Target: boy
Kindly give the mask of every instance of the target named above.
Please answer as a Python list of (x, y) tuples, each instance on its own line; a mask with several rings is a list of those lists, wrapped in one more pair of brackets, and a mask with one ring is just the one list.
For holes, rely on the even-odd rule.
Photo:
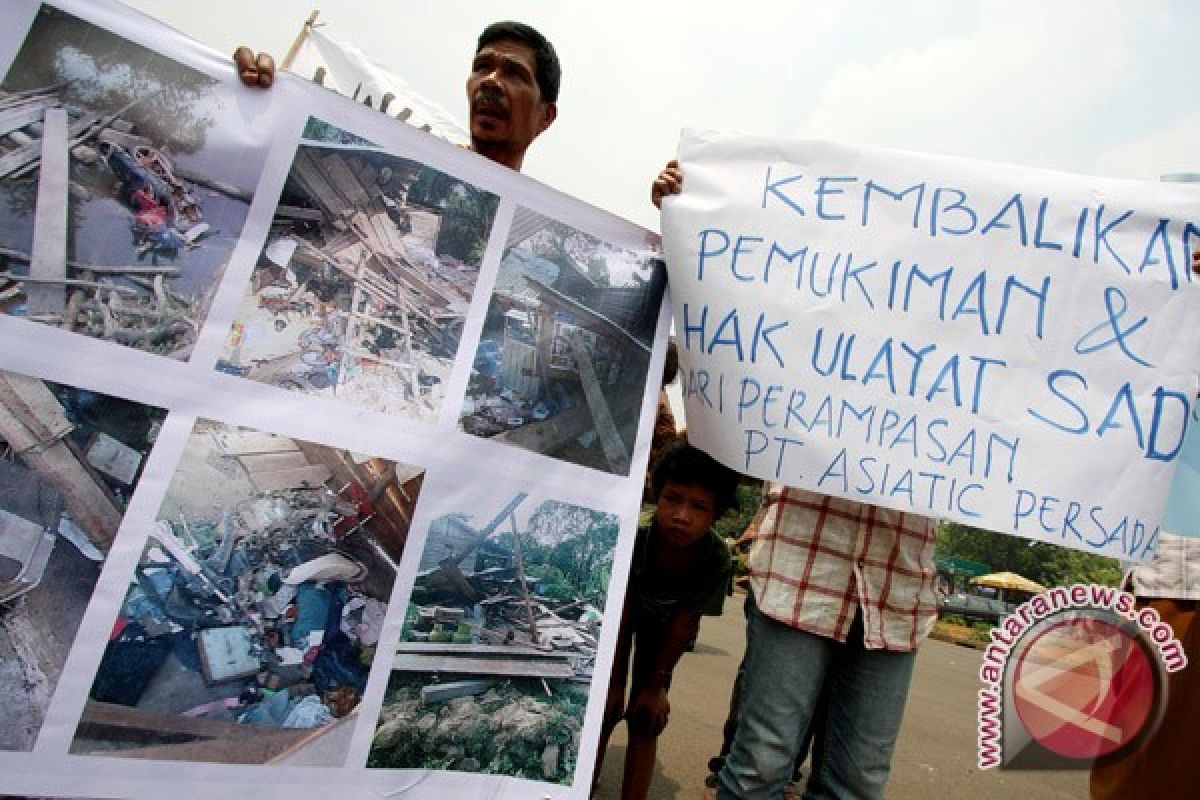
[[(652, 484), (657, 505), (652, 523), (638, 531), (605, 711), (596, 770), (598, 777), (608, 739), (622, 717), (629, 727), (621, 800), (643, 800), (647, 794), (655, 761), (657, 737), (666, 726), (669, 712), (667, 694), (673, 669), (698, 630), (701, 615), (720, 615), (732, 572), (730, 552), (723, 540), (712, 530), (713, 523), (736, 504), (737, 475), (691, 445), (679, 441), (665, 449), (654, 470)], [(628, 703), (625, 690), (632, 651), (632, 675)]]

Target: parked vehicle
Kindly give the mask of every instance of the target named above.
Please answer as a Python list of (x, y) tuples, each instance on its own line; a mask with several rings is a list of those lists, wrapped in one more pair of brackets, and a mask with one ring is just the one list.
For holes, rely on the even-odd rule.
[(1016, 609), (1016, 604), (1004, 602), (998, 599), (963, 593), (956, 593), (939, 599), (939, 616), (957, 615), (969, 623), (974, 622), (986, 622), (992, 624), (998, 623), (1002, 618)]

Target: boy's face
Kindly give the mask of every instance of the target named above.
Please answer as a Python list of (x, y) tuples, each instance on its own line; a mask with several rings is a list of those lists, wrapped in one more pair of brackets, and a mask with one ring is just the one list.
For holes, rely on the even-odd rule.
[(666, 542), (677, 547), (686, 547), (700, 540), (707, 532), (715, 521), (717, 509), (713, 492), (703, 486), (681, 484), (668, 480), (659, 494), (656, 513), (657, 529)]

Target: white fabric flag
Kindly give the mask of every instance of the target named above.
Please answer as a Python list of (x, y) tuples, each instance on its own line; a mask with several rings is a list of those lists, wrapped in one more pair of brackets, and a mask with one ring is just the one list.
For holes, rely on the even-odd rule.
[(391, 72), (354, 45), (336, 40), (314, 28), (309, 31), (288, 70), (406, 122), (454, 144), (464, 144), (470, 139), (467, 131), (452, 115), (439, 105), (420, 95), (402, 78)]

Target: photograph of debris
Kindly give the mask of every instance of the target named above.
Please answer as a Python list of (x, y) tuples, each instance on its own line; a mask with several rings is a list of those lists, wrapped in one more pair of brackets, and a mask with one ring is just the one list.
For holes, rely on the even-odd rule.
[(420, 468), (202, 419), (196, 423), (125, 594), (71, 746), (71, 753), (154, 759), (247, 764), (342, 765), (350, 738), (424, 474)]
[(266, 243), (239, 310), (218, 369), (264, 383), (344, 400), (354, 405), (394, 415), (432, 420), (438, 416), (499, 198), (415, 161), (405, 160), (318, 119), (310, 118), (303, 144), (298, 148)]
[(440, 769), (513, 776), (567, 785), (573, 784), (583, 718), (591, 683), (619, 524), (616, 516), (549, 498), (538, 501), (523, 491), (472, 502), (472, 506), (488, 509), (477, 516), (455, 511), (435, 518), (430, 526), (368, 761), (368, 767)]
[(621, 475), (628, 475), (653, 338), (666, 278), (661, 260), (603, 242), (591, 235), (525, 209), (517, 209), (476, 355), (460, 421), (462, 430), (581, 465)]
[(65, 12), (43, 4), (0, 89), (0, 311), (154, 353), (187, 360), (241, 229), (265, 158), (265, 148), (247, 144), (232, 87)]
[(162, 409), (9, 372), (0, 372), (0, 702), (6, 723), (0, 727), (0, 751), (31, 751), (100, 572), (165, 414)]

